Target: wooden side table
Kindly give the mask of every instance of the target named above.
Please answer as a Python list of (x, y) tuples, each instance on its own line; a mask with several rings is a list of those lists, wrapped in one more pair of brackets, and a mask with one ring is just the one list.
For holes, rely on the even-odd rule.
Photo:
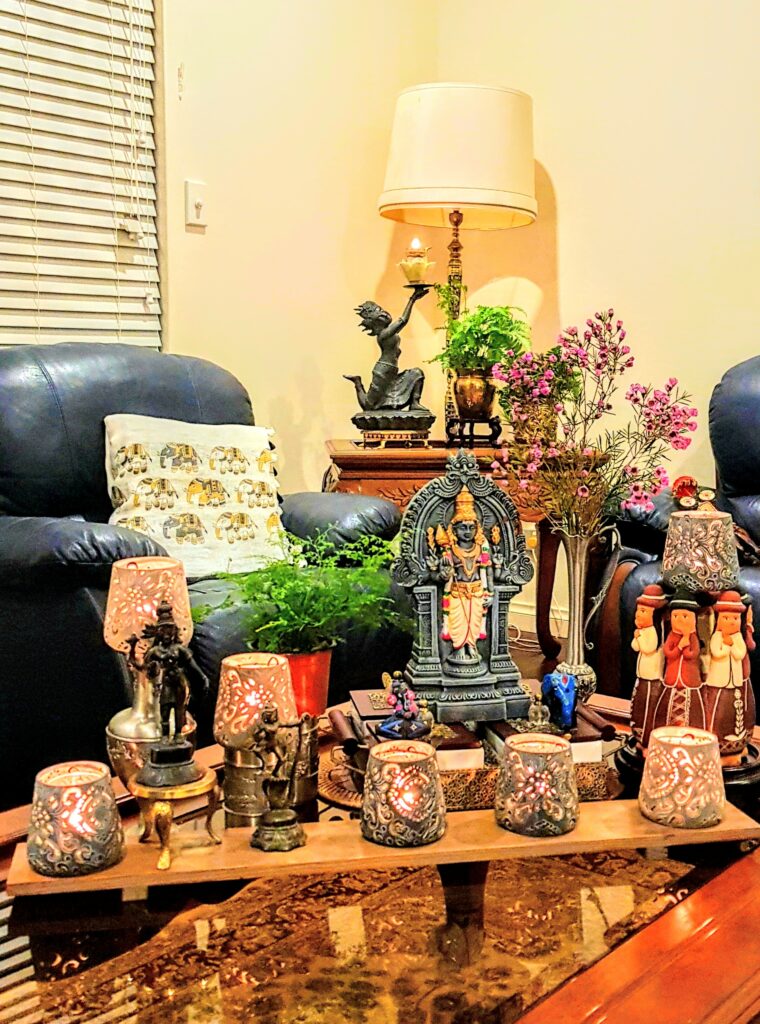
[[(331, 462), (323, 477), (322, 491), (361, 494), (385, 498), (398, 506), (403, 512), (416, 491), (432, 479), (445, 473), (446, 459), (456, 450), (448, 448), (444, 441), (432, 441), (427, 448), (364, 448), (356, 440), (327, 440), (326, 446)], [(555, 576), (559, 541), (543, 520), (520, 511), (522, 522), (537, 522), (538, 556), (536, 618), (536, 633), (543, 655), (549, 659), (557, 658), (561, 644), (551, 633), (550, 608)], [(494, 449), (490, 446), (471, 449), (482, 471), (489, 471), (494, 458)]]

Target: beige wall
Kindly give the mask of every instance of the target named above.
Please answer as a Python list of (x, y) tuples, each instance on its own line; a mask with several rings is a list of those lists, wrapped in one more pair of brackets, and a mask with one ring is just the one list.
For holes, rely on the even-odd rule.
[(636, 378), (661, 382), (673, 373), (691, 390), (703, 417), (693, 446), (671, 464), (711, 481), (712, 467), (707, 430), (707, 406), (712, 388), (726, 368), (760, 351), (760, 61), (757, 56), (760, 10), (756, 0), (475, 0), (441, 0), (437, 7), (438, 74), (448, 79), (507, 84), (533, 95), (539, 215), (536, 225), (518, 231), (475, 236), (468, 240), (467, 275), (475, 287), (493, 276), (524, 275), (542, 290), (543, 302), (533, 317), (539, 346), (547, 345), (561, 326), (581, 322), (598, 307), (612, 305), (627, 324), (629, 340), (637, 355)]
[[(295, 0), (266, 4), (259, 0), (164, 0), (167, 348), (213, 359), (235, 372), (251, 391), (258, 418), (277, 429), (285, 489), (318, 488), (325, 463), (324, 438), (352, 436), (353, 397), (343, 372), (370, 373), (374, 344), (357, 330), (353, 307), (369, 297), (397, 312), (405, 298), (395, 264), (414, 230), (392, 226), (376, 214), (395, 99), (400, 88), (427, 80), (461, 80), (512, 85), (533, 95), (538, 219), (532, 227), (497, 233), (463, 232), (465, 267), (472, 300), (515, 302), (529, 310), (537, 348), (551, 344), (561, 326), (581, 322), (599, 306), (613, 305), (626, 322), (638, 360), (637, 379), (660, 381), (675, 373), (693, 393), (704, 420), (695, 445), (672, 466), (712, 479), (705, 415), (710, 391), (725, 369), (760, 349), (760, 63), (755, 52), (760, 16), (756, 0), (510, 0), (427, 0)], [(432, 297), (418, 307), (403, 340), (405, 365), (421, 365), (440, 345)], [(206, 181), (210, 223), (203, 233), (184, 228), (183, 179)], [(428, 366), (427, 404), (441, 412), (442, 376)], [(443, 273), (448, 232), (423, 231)], [(556, 600), (560, 618), (565, 601), (561, 587)], [(530, 608), (530, 589), (519, 604)]]
[[(164, 0), (166, 263), (165, 271), (167, 350), (210, 358), (234, 372), (251, 392), (258, 421), (276, 427), (284, 489), (318, 488), (326, 465), (325, 438), (351, 436), (355, 398), (342, 373), (370, 373), (374, 343), (358, 329), (353, 307), (371, 297), (396, 311), (407, 300), (397, 263), (408, 229), (400, 235), (376, 213), (396, 95), (404, 87), (435, 76), (434, 5), (397, 0), (294, 0), (264, 4), (261, 0)], [(208, 228), (184, 228), (184, 179), (207, 183)], [(415, 358), (415, 327), (410, 325), (406, 357)], [(416, 332), (432, 333), (421, 317)], [(177, 81), (181, 65), (183, 83), (181, 95)]]

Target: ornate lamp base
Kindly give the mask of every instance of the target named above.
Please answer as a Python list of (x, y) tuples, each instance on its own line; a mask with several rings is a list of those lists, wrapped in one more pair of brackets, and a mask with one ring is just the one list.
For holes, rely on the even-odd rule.
[(306, 838), (303, 828), (298, 820), (296, 813), (290, 807), (266, 811), (262, 816), (252, 835), (250, 845), (266, 852), (286, 852), (306, 844)]
[[(155, 737), (147, 738), (125, 737), (112, 730), (113, 719), (105, 731), (108, 756), (111, 764), (120, 781), (128, 788), (131, 781), (148, 761), (151, 747), (160, 742), (160, 728)], [(193, 751), (196, 745), (196, 723), (188, 712), (187, 723), (182, 734), (183, 738), (192, 744)]]

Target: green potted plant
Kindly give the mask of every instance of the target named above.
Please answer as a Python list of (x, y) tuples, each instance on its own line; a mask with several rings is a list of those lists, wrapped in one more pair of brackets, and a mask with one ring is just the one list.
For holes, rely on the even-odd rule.
[(509, 361), (530, 348), (530, 327), (526, 320), (514, 314), (524, 311), (508, 306), (478, 306), (472, 311), (465, 309), (456, 319), (450, 315), (451, 307), (444, 294), (439, 292), (439, 305), (449, 314), (445, 326), (447, 337), (446, 347), (430, 362), (437, 362), (454, 375), (453, 390), (460, 418), (468, 420), (486, 420), (492, 416), (496, 390), (491, 371), (494, 365)]
[[(390, 596), (387, 576), (383, 571), (395, 555), (390, 544), (376, 537), (365, 536), (338, 549), (324, 534), (309, 540), (288, 537), (288, 557), (254, 572), (225, 577), (234, 587), (224, 606), (242, 606), (245, 643), (250, 650), (285, 655), (288, 659), (299, 713), (323, 714), (326, 708), (331, 656), (347, 625), (374, 630), (391, 622), (401, 623), (401, 615), (397, 612)], [(202, 620), (210, 610), (205, 608), (195, 610), (194, 618)]]

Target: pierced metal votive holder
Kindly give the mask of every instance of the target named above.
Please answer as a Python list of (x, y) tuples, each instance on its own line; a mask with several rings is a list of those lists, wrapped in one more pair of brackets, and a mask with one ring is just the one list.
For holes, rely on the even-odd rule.
[(385, 846), (404, 847), (425, 845), (436, 841), (442, 837), (446, 829), (445, 802), (434, 748), (427, 743), (410, 740), (398, 740), (379, 743), (370, 750), (364, 784), (361, 818), (361, 832), (365, 839)]
[(124, 836), (107, 765), (98, 762), (81, 761), (58, 764), (40, 771), (36, 776), (27, 844), (28, 861), (33, 870), (44, 875), (69, 877), (87, 874), (112, 866), (121, 860), (124, 852)]
[(643, 816), (661, 825), (680, 828), (702, 828), (714, 825), (721, 821), (725, 810), (725, 791), (717, 736), (707, 731), (689, 727), (665, 726), (652, 730), (639, 793), (639, 807)]
[[(235, 737), (242, 737), (255, 725), (264, 706), (270, 704), (276, 705), (281, 722), (293, 721), (299, 717), (292, 681), (289, 659), (281, 655), (258, 652), (247, 652), (226, 657), (222, 662), (214, 722), (214, 738), (225, 750), (224, 791), (225, 827), (251, 827), (268, 807), (263, 790), (263, 772), (260, 759), (253, 751), (236, 746)], [(295, 770), (292, 802), (297, 805), (315, 800), (317, 795), (318, 761), (318, 722), (316, 718), (305, 729), (309, 739), (299, 754)]]
[(673, 512), (669, 521), (662, 561), (662, 576), (667, 587), (714, 593), (735, 588), (738, 583), (739, 572), (738, 557), (731, 514), (725, 512), (696, 510)]
[(506, 738), (497, 786), (494, 808), (497, 824), (514, 833), (534, 837), (556, 836), (569, 832), (576, 826), (579, 812), (579, 797), (569, 741), (561, 737), (539, 733), (526, 733)]

